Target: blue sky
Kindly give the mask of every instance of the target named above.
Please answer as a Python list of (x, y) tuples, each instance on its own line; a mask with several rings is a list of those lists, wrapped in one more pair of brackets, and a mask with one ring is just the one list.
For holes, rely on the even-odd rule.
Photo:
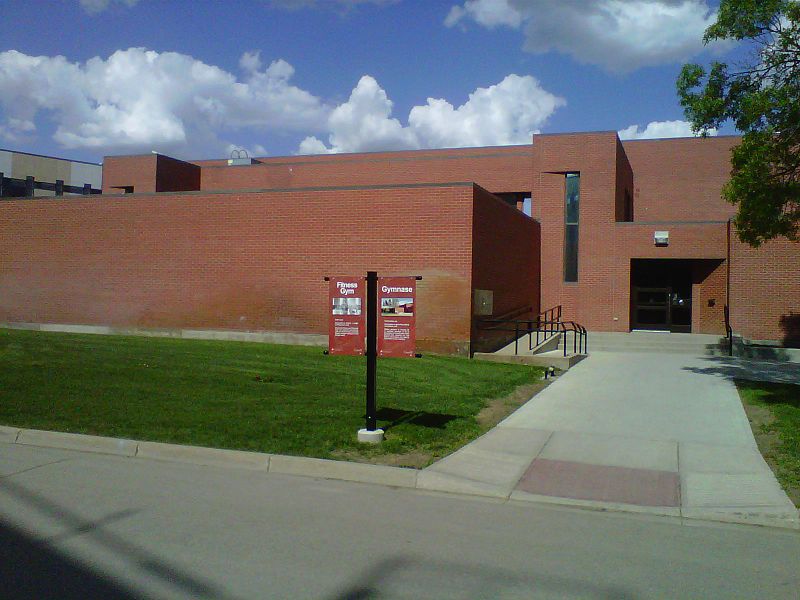
[(531, 132), (618, 130), (622, 137), (666, 137), (689, 134), (673, 85), (683, 61), (725, 60), (738, 49), (728, 46), (702, 47), (702, 32), (713, 19), (715, 3), (702, 0), (118, 0), (4, 0), (3, 7), (4, 34), (0, 43), (0, 147), (99, 162), (104, 155), (157, 151), (183, 158), (227, 157), (233, 147), (242, 147), (259, 156), (310, 153), (529, 143)]

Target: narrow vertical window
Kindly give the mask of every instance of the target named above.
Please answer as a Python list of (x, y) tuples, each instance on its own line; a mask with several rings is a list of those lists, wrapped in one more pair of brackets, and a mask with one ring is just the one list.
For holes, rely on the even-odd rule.
[(565, 180), (565, 231), (564, 254), (564, 282), (578, 282), (578, 245), (580, 190), (580, 173), (567, 173)]

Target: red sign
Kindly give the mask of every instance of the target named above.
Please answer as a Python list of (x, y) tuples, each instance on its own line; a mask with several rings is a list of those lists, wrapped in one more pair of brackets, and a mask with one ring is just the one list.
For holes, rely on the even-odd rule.
[(365, 351), (365, 312), (366, 306), (364, 298), (365, 283), (363, 277), (332, 277), (329, 282), (330, 311), (329, 328), (329, 354), (363, 355)]
[(415, 357), (415, 327), (416, 279), (412, 277), (387, 277), (378, 279), (378, 308), (379, 312), (378, 331), (378, 357)]

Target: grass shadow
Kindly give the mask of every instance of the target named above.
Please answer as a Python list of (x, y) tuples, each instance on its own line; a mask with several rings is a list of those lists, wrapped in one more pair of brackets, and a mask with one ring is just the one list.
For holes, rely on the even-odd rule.
[(457, 415), (434, 413), (423, 411), (411, 411), (387, 407), (382, 407), (377, 411), (376, 416), (379, 421), (387, 421), (388, 423), (381, 426), (385, 431), (403, 424), (410, 424), (429, 428), (444, 429), (447, 424), (455, 420), (465, 418)]
[(744, 390), (752, 392), (756, 399), (760, 402), (771, 405), (780, 404), (800, 408), (800, 385), (784, 384), (771, 384), (767, 383), (736, 379), (735, 383), (740, 390)]

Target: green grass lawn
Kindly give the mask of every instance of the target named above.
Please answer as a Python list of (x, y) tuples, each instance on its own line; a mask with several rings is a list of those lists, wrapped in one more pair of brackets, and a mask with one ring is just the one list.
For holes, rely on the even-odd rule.
[(448, 454), (483, 431), (476, 417), (490, 399), (506, 396), (519, 386), (540, 380), (542, 371), (534, 367), (474, 361), (455, 357), (429, 356), (419, 359), (379, 359), (378, 364), (379, 425), (387, 429), (386, 441), (378, 447), (356, 443), (355, 433), (364, 423), (365, 358), (324, 355), (319, 348), (248, 343), (137, 337), (84, 335), (0, 329), (0, 425), (286, 454), (325, 457), (423, 453), (427, 460)]
[(800, 385), (744, 381), (739, 379), (736, 383), (743, 401), (748, 405), (767, 409), (770, 413), (767, 419), (758, 419), (755, 433), (768, 434), (764, 437), (777, 437), (776, 443), (769, 444), (765, 456), (774, 468), (776, 475), (795, 503), (800, 504)]

